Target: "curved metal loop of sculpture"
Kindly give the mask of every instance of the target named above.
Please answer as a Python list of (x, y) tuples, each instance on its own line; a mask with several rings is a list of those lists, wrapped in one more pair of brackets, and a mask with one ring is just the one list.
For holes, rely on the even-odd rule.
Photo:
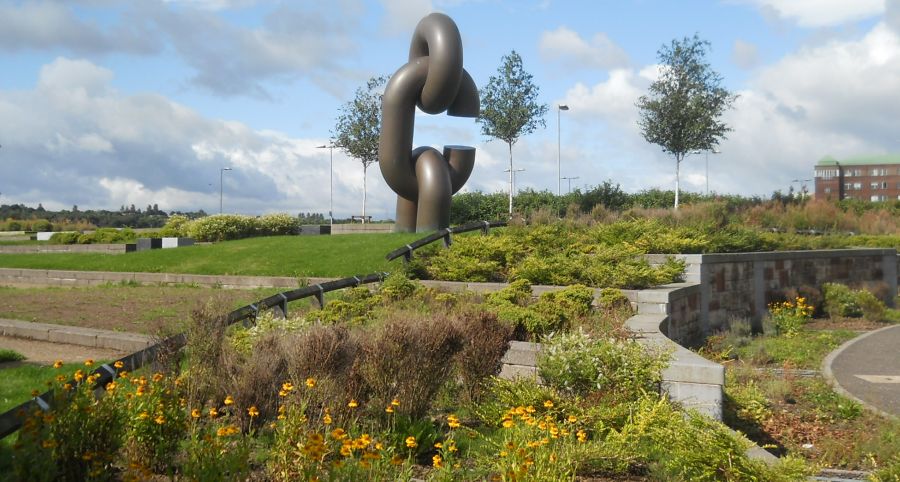
[(415, 30), (410, 47), (408, 63), (398, 69), (387, 84), (382, 102), (382, 125), (379, 143), (379, 165), (386, 182), (398, 195), (397, 206), (396, 231), (423, 232), (438, 230), (449, 226), (451, 196), (460, 189), (469, 177), (474, 166), (475, 147), (446, 145), (442, 153), (430, 147), (412, 148), (416, 106), (431, 115), (447, 111), (448, 115), (462, 117), (477, 117), (480, 109), (479, 94), (474, 82), (463, 66), (462, 41), (456, 24), (445, 14), (432, 13), (421, 20)]

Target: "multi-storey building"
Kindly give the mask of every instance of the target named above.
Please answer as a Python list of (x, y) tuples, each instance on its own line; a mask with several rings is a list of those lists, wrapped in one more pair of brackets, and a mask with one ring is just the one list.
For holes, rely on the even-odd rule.
[(829, 156), (822, 159), (815, 165), (815, 198), (820, 199), (857, 199), (871, 201), (877, 201), (900, 200), (900, 154), (852, 157), (844, 160), (837, 160)]

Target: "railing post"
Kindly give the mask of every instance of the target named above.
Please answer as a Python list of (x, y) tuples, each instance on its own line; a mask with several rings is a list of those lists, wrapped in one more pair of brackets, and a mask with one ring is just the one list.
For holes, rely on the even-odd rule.
[(319, 309), (323, 309), (325, 304), (324, 297), (324, 290), (320, 283), (314, 286), (319, 290), (314, 295), (319, 305)]
[(288, 310), (287, 303), (288, 305), (287, 297), (283, 293), (279, 293), (280, 297), (283, 298), (281, 302), (274, 306), (272, 310), (275, 317), (278, 318), (287, 319), (288, 315)]
[(452, 238), (451, 234), (452, 232), (450, 228), (447, 228), (445, 233), (443, 237), (443, 243), (445, 248), (450, 248), (450, 247), (452, 243)]

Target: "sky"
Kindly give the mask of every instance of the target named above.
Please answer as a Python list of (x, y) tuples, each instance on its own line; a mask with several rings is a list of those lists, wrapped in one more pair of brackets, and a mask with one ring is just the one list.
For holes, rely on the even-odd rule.
[[(539, 100), (549, 106), (545, 126), (520, 139), (512, 149), (517, 189), (557, 190), (557, 168), (574, 188), (586, 189), (611, 179), (629, 193), (651, 188), (674, 189), (675, 160), (641, 138), (635, 103), (657, 75), (657, 50), (674, 39), (696, 34), (712, 44), (707, 60), (738, 99), (722, 119), (733, 129), (719, 145), (720, 153), (687, 156), (681, 167), (682, 190), (719, 193), (768, 196), (812, 177), (814, 163), (826, 155), (840, 157), (900, 152), (897, 116), (900, 104), (900, 0), (294, 0), (106, 0), (0, 1), (0, 8), (0, 204), (19, 203), (51, 209), (117, 209), (121, 206), (157, 204), (163, 210), (219, 212), (220, 188), (225, 212), (247, 214), (317, 212), (327, 214), (330, 207), (330, 161), (328, 144), (339, 110), (371, 76), (390, 75), (406, 63), (410, 39), (418, 20), (433, 11), (445, 13), (454, 19), (462, 35), (465, 67), (480, 88), (496, 73), (503, 56), (515, 49), (540, 90)], [(417, 113), (414, 146), (473, 145), (477, 150), (475, 168), (463, 191), (507, 192), (508, 146), (485, 137), (473, 119)], [(363, 165), (336, 149), (333, 153), (333, 214), (339, 218), (362, 214)], [(396, 198), (374, 164), (368, 171), (366, 213), (378, 219), (393, 218)]]

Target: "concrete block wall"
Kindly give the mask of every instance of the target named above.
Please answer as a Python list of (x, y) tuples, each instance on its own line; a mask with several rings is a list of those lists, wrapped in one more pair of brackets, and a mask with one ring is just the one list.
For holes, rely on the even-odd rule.
[(335, 235), (340, 234), (376, 233), (386, 233), (393, 232), (394, 224), (390, 223), (361, 223), (359, 224), (334, 224), (331, 229), (331, 234)]
[(126, 251), (126, 244), (105, 244), (47, 245), (41, 244), (39, 245), (22, 245), (0, 246), (0, 254), (37, 253), (87, 253), (124, 254)]
[(886, 304), (893, 304), (893, 295), (897, 293), (898, 279), (897, 252), (893, 249), (868, 249), (853, 249), (725, 254), (702, 254), (700, 273), (701, 299), (703, 325), (701, 330), (704, 335), (726, 327), (731, 318), (748, 318), (758, 328), (767, 311), (767, 304), (784, 298), (786, 290), (808, 286), (820, 289), (823, 284), (829, 282), (843, 283), (855, 287), (872, 287), (882, 286)]

